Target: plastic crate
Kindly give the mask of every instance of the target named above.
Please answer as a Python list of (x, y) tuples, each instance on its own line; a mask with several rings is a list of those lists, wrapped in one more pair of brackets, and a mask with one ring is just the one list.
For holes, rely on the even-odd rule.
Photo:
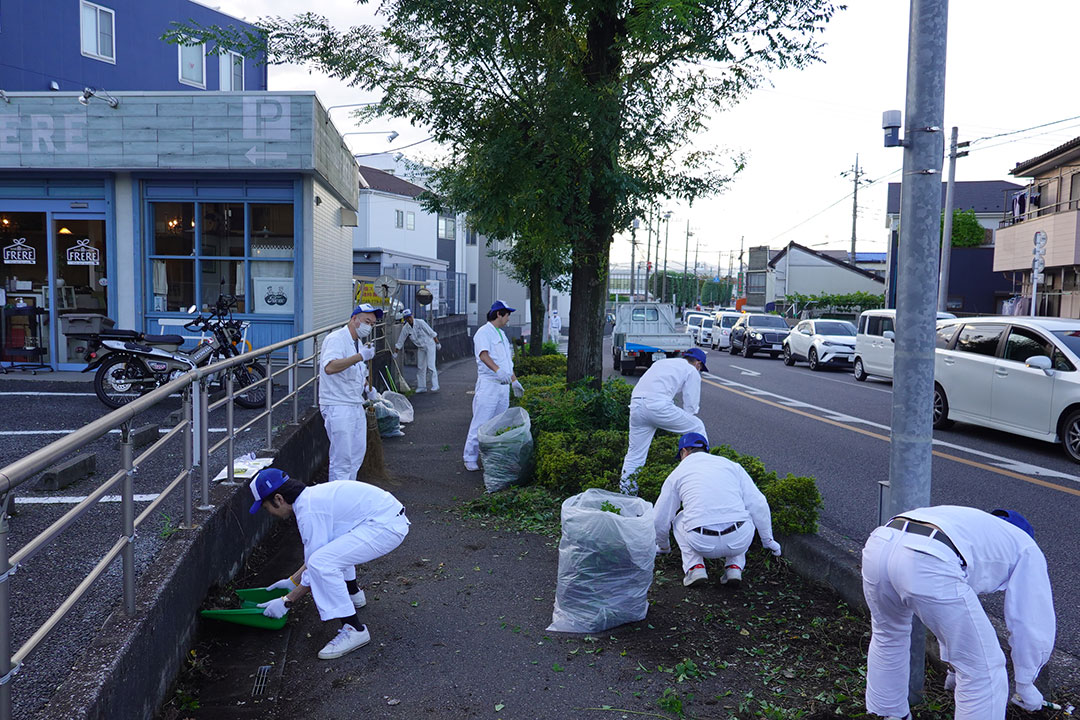
[(65, 335), (80, 334), (95, 334), (114, 327), (115, 323), (110, 317), (97, 313), (70, 313), (60, 315), (61, 329)]

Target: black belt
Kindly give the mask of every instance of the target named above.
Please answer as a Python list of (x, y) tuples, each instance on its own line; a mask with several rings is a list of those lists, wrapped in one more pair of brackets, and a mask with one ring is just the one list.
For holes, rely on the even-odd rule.
[(697, 532), (704, 535), (711, 536), (720, 536), (728, 534), (740, 528), (744, 523), (743, 521), (739, 521), (724, 529), (719, 531), (702, 527), (691, 529), (691, 532)]
[(941, 530), (927, 525), (917, 521), (902, 517), (897, 517), (888, 522), (886, 527), (892, 528), (922, 536), (929, 537), (940, 542), (954, 552), (961, 561), (962, 565), (966, 567), (966, 561), (963, 556), (948, 536)]

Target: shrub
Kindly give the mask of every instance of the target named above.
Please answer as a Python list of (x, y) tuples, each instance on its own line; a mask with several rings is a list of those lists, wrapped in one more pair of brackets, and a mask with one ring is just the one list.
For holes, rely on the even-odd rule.
[(543, 432), (537, 438), (537, 453), (536, 480), (543, 487), (569, 496), (591, 487), (610, 488), (613, 483), (617, 487), (622, 462), (627, 446), (627, 433), (622, 431), (600, 430), (591, 433), (567, 432)]
[(789, 474), (785, 477), (778, 479), (761, 488), (770, 506), (774, 532), (785, 535), (817, 532), (818, 526), (817, 522), (820, 508), (823, 507), (823, 501), (813, 478)]
[(575, 432), (590, 433), (597, 430), (616, 430), (625, 431), (629, 424), (629, 403), (632, 387), (620, 379), (608, 379), (599, 390), (589, 387), (584, 381), (567, 386), (563, 383), (533, 387), (527, 390), (520, 403), (529, 413), (535, 437), (544, 432)]
[[(556, 343), (549, 341), (542, 342), (541, 351), (541, 356), (555, 355), (559, 353), (558, 345)], [(530, 343), (524, 343), (521, 347), (521, 355), (529, 355)], [(517, 361), (515, 357), (515, 365)]]
[(764, 464), (757, 457), (748, 455), (741, 455), (725, 444), (709, 450), (712, 454), (724, 457), (740, 464), (758, 487), (761, 488), (777, 480), (776, 472), (767, 470)]
[(567, 369), (567, 360), (565, 356), (557, 354), (553, 355), (530, 356), (518, 354), (514, 358), (514, 372), (519, 378), (530, 375), (560, 375), (565, 378)]

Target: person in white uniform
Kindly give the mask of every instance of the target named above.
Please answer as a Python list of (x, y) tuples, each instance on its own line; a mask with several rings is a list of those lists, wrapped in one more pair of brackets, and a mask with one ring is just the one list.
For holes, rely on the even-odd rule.
[(681, 552), (685, 586), (696, 585), (708, 580), (704, 559), (725, 558), (725, 571), (720, 583), (737, 587), (742, 578), (746, 552), (757, 532), (764, 547), (776, 556), (781, 555), (781, 547), (773, 537), (770, 508), (765, 497), (740, 465), (725, 458), (711, 455), (706, 437), (697, 433), (687, 433), (680, 438), (677, 452), (678, 466), (665, 480), (655, 506), (654, 521), (658, 550), (665, 553), (670, 551), (669, 537), (672, 529)]
[(280, 520), (295, 517), (304, 548), (305, 563), (296, 573), (268, 587), (288, 589), (287, 595), (260, 604), (266, 616), (279, 618), (310, 591), (322, 622), (340, 621), (340, 628), (318, 655), (319, 659), (335, 659), (370, 642), (369, 630), (358, 621), (357, 610), (366, 604), (366, 598), (356, 583), (356, 566), (384, 556), (399, 546), (408, 533), (410, 524), (401, 503), (390, 493), (367, 483), (327, 483), (309, 487), (276, 468), (266, 468), (258, 472), (249, 485), (255, 499), (249, 511), (254, 515), (261, 507)]
[(478, 427), (508, 410), (510, 385), (517, 396), (523, 395), (523, 388), (514, 374), (512, 346), (504, 331), (514, 310), (498, 299), (491, 307), (487, 316), (488, 322), (477, 330), (473, 337), (474, 351), (477, 367), (477, 377), (472, 405), (472, 418), (464, 448), (463, 458), (466, 469), (470, 471), (479, 471), (479, 450)]
[(319, 406), (330, 443), (328, 475), (330, 481), (355, 480), (366, 453), (367, 425), (364, 399), (374, 397), (374, 390), (367, 386), (368, 371), (365, 363), (374, 356), (374, 349), (363, 341), (371, 336), (375, 324), (382, 315), (382, 310), (368, 304), (361, 304), (354, 310), (348, 323), (343, 327), (328, 334), (322, 344), (319, 358)]
[[(631, 394), (628, 450), (622, 467), (620, 489), (624, 494), (637, 495), (637, 483), (629, 478), (646, 462), (650, 445), (657, 429), (661, 429), (680, 434), (695, 432), (707, 437), (704, 425), (696, 416), (699, 410), (701, 386), (700, 373), (707, 370), (705, 353), (699, 347), (684, 351), (682, 358), (668, 358), (654, 362), (637, 383)], [(681, 393), (682, 407), (675, 405), (674, 398)]]
[(436, 350), (441, 347), (437, 334), (425, 320), (415, 318), (411, 310), (405, 309), (402, 313), (402, 318), (405, 324), (399, 336), (394, 354), (395, 359), (404, 346), (405, 341), (410, 337), (417, 348), (417, 362), (416, 393), (423, 393), (427, 391), (427, 375), (430, 370), (431, 377), (431, 389), (433, 393), (439, 391), (438, 375), (436, 367)]
[(549, 325), (550, 329), (550, 335), (551, 341), (557, 344), (560, 343), (562, 323), (558, 311), (553, 309), (551, 312)]
[(868, 654), (866, 704), (868, 712), (893, 719), (910, 719), (908, 698), (910, 640), (913, 614), (939, 639), (941, 658), (952, 667), (946, 679), (946, 689), (955, 688), (955, 720), (1003, 720), (1009, 696), (1005, 659), (995, 631), (977, 596), (1004, 589), (1004, 615), (1009, 634), (1015, 685), (1014, 703), (1031, 712), (1040, 709), (1045, 701), (1033, 683), (1050, 657), (1055, 638), (1055, 613), (1045, 557), (1034, 540), (1034, 531), (1026, 519), (1016, 511), (996, 510), (989, 513), (969, 507), (937, 506), (906, 511), (872, 532), (862, 552), (863, 591), (871, 613), (872, 636)]

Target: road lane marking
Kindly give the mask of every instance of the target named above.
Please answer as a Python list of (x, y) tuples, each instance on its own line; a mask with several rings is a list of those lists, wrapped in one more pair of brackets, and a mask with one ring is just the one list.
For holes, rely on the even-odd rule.
[[(75, 497), (77, 496), (24, 496), (16, 494), (14, 500), (16, 504), (77, 504), (85, 500), (87, 496)], [(133, 498), (135, 502), (150, 502), (158, 498), (159, 494), (134, 494)], [(98, 501), (104, 503), (116, 503), (121, 502), (121, 495), (105, 495)]]
[(740, 367), (732, 364), (730, 367), (740, 371), (741, 375), (756, 376), (760, 376), (761, 374), (760, 372)]
[[(1060, 478), (1080, 484), (1080, 477), (1041, 467), (935, 439), (932, 445), (982, 457), (992, 461), (994, 465), (960, 457), (937, 450), (931, 450), (934, 456), (985, 470), (997, 474), (1075, 495), (1080, 497), (1080, 488), (1073, 488), (1049, 482), (1031, 475), (1041, 475)], [(733, 387), (741, 384), (734, 381), (717, 378), (720, 382), (707, 378), (705, 382), (738, 395), (799, 415), (821, 422), (887, 442), (891, 442), (891, 436), (858, 427), (852, 423), (859, 423), (888, 432), (892, 430), (887, 426), (797, 401), (801, 406), (825, 413), (831, 417), (825, 417), (785, 404), (788, 398), (764, 391), (750, 392)], [(777, 401), (766, 399), (763, 395), (775, 397)], [(1032, 473), (1023, 475), (1019, 470)]]

